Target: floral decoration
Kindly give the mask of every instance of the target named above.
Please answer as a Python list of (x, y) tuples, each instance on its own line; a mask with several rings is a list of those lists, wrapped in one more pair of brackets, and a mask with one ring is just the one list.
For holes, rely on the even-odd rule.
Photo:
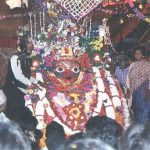
[[(70, 124), (73, 124), (74, 128), (77, 130), (81, 130), (80, 128), (82, 127), (78, 126), (79, 125), (86, 122), (86, 117), (84, 111), (84, 105), (82, 104), (71, 104), (71, 105), (64, 108), (64, 110), (66, 113), (67, 115), (68, 113), (67, 118), (68, 123), (69, 121), (73, 123)], [(76, 120), (77, 124), (76, 126), (74, 123)]]
[(89, 53), (86, 53), (83, 55), (82, 56), (79, 60), (79, 62), (81, 66), (81, 67), (83, 70), (86, 69), (90, 69), (91, 67), (90, 60), (88, 54)]
[(97, 51), (100, 51), (103, 46), (103, 37), (99, 37), (98, 39), (94, 40), (93, 39), (90, 43), (91, 46), (92, 44), (93, 49)]
[(100, 54), (96, 53), (94, 56), (94, 62), (96, 63), (104, 61), (103, 60), (102, 56)]
[(55, 59), (55, 55), (52, 51), (51, 53), (46, 55), (44, 58), (44, 63), (46, 67), (52, 67), (52, 64)]

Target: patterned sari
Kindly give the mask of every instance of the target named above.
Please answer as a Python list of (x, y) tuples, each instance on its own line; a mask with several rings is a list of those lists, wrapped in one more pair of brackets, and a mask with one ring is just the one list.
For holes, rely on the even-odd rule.
[(150, 87), (150, 62), (145, 60), (141, 60), (143, 61), (135, 62), (130, 66), (129, 73), (128, 78), (129, 76), (129, 84), (132, 95), (132, 107), (131, 107), (133, 111), (134, 115), (135, 122), (142, 123), (144, 123), (150, 121), (150, 97), (147, 96), (147, 91), (149, 91)]

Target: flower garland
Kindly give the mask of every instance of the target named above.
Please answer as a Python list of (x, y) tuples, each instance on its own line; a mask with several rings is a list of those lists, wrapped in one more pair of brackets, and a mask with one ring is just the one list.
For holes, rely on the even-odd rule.
[(50, 54), (45, 56), (44, 58), (44, 62), (46, 63), (44, 63), (45, 67), (52, 67), (52, 64), (55, 59), (55, 55), (52, 51)]
[(111, 76), (109, 72), (103, 69), (100, 69), (100, 71), (97, 67), (93, 67), (93, 71), (96, 77), (97, 86), (98, 90), (98, 101), (97, 108), (95, 108), (96, 113), (97, 111), (102, 109), (102, 102), (105, 107), (105, 112), (107, 116), (108, 117), (109, 117), (116, 120), (117, 122), (123, 126), (127, 127), (130, 123), (129, 118), (129, 112), (128, 107), (126, 101), (126, 100), (123, 95), (121, 89), (119, 88), (119, 84), (117, 84)]
[(90, 73), (86, 73), (86, 72), (84, 73), (79, 73), (81, 74), (81, 78), (82, 78), (80, 82), (80, 79), (78, 83), (78, 81), (74, 83), (70, 86), (70, 83), (69, 85), (65, 84), (62, 83), (61, 80), (52, 75), (51, 75), (47, 78), (49, 78), (48, 88), (46, 89), (49, 91), (47, 91), (49, 99), (48, 97), (49, 101), (50, 100), (55, 96), (56, 96), (55, 90), (56, 91), (63, 93), (69, 94), (72, 93), (76, 93), (81, 94), (82, 92), (83, 96), (86, 92), (90, 92), (92, 89), (92, 82), (91, 84), (92, 74)]
[(79, 58), (79, 62), (81, 66), (81, 67), (83, 70), (87, 69), (91, 69), (91, 66), (89, 57), (88, 53), (86, 53)]
[(94, 50), (99, 51), (100, 51), (103, 46), (103, 37), (99, 37), (98, 39), (94, 40), (93, 39), (90, 43), (90, 45), (92, 45)]
[[(89, 105), (89, 102), (86, 100), (89, 100), (88, 93), (90, 93), (92, 97), (93, 102), (90, 102), (90, 109), (87, 111), (91, 110), (90, 115), (94, 116), (95, 115), (100, 114), (101, 116), (103, 110), (103, 115), (105, 115), (110, 118), (114, 119), (123, 126), (127, 124), (128, 124), (128, 117), (129, 117), (127, 109), (128, 109), (126, 104), (125, 99), (121, 93), (120, 88), (118, 91), (118, 85), (115, 83), (113, 78), (111, 77), (109, 72), (108, 72), (104, 69), (100, 69), (94, 66), (91, 73), (87, 72), (81, 72), (77, 81), (69, 84), (69, 85), (63, 82), (59, 79), (52, 73), (46, 70), (42, 72), (43, 74), (43, 78), (46, 78), (47, 81), (45, 81), (47, 87), (46, 88), (46, 98), (50, 104), (51, 108), (51, 110), (56, 116), (54, 117), (58, 117), (61, 121), (63, 123), (74, 131), (78, 130), (82, 131), (86, 122), (89, 117), (89, 116), (85, 117), (85, 111), (83, 114), (84, 105)], [(33, 104), (38, 103), (38, 102), (41, 95), (36, 95), (36, 93), (38, 93), (34, 87), (31, 87), (32, 90), (29, 90), (28, 94), (30, 94), (26, 96), (26, 101), (31, 100)], [(43, 113), (43, 117), (45, 118), (45, 123), (48, 122), (51, 117), (46, 117)], [(62, 112), (66, 114), (67, 119), (63, 119), (64, 114), (63, 116)], [(88, 54), (84, 55), (85, 59), (88, 59)], [(74, 120), (78, 122), (78, 125), (74, 124)], [(83, 65), (83, 69), (85, 66), (87, 65)], [(60, 94), (61, 97), (59, 97), (59, 92)], [(64, 94), (64, 98), (62, 97)], [(91, 94), (94, 93), (93, 95)]]

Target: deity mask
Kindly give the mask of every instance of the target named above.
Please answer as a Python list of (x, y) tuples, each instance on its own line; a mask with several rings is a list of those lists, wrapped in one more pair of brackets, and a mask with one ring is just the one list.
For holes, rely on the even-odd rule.
[(52, 52), (49, 54), (45, 56), (44, 61), (45, 65), (48, 69), (48, 77), (51, 82), (57, 81), (57, 85), (59, 81), (59, 83), (67, 86), (79, 84), (82, 79), (82, 77), (83, 73), (91, 67), (90, 62), (90, 58), (89, 60), (88, 54), (83, 55), (80, 57), (74, 56), (72, 49), (70, 46), (66, 47), (61, 49), (61, 54), (59, 55)]
[(81, 69), (79, 63), (75, 60), (65, 59), (67, 60), (63, 59), (65, 60), (58, 60), (54, 61), (53, 65), (52, 69), (53, 67), (53, 72), (57, 78), (58, 78), (64, 81), (65, 82), (76, 82), (78, 79)]

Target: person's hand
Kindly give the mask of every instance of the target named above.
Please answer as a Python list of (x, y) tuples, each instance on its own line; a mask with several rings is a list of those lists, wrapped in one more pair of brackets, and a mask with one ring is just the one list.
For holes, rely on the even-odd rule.
[(32, 83), (31, 87), (32, 85), (32, 89), (38, 89), (40, 87), (36, 84)]
[(38, 83), (41, 87), (46, 88), (47, 86), (44, 82), (38, 81)]
[(38, 87), (37, 85), (32, 83), (29, 87), (28, 85), (27, 92), (29, 95), (30, 95), (34, 93), (35, 89), (39, 88)]

